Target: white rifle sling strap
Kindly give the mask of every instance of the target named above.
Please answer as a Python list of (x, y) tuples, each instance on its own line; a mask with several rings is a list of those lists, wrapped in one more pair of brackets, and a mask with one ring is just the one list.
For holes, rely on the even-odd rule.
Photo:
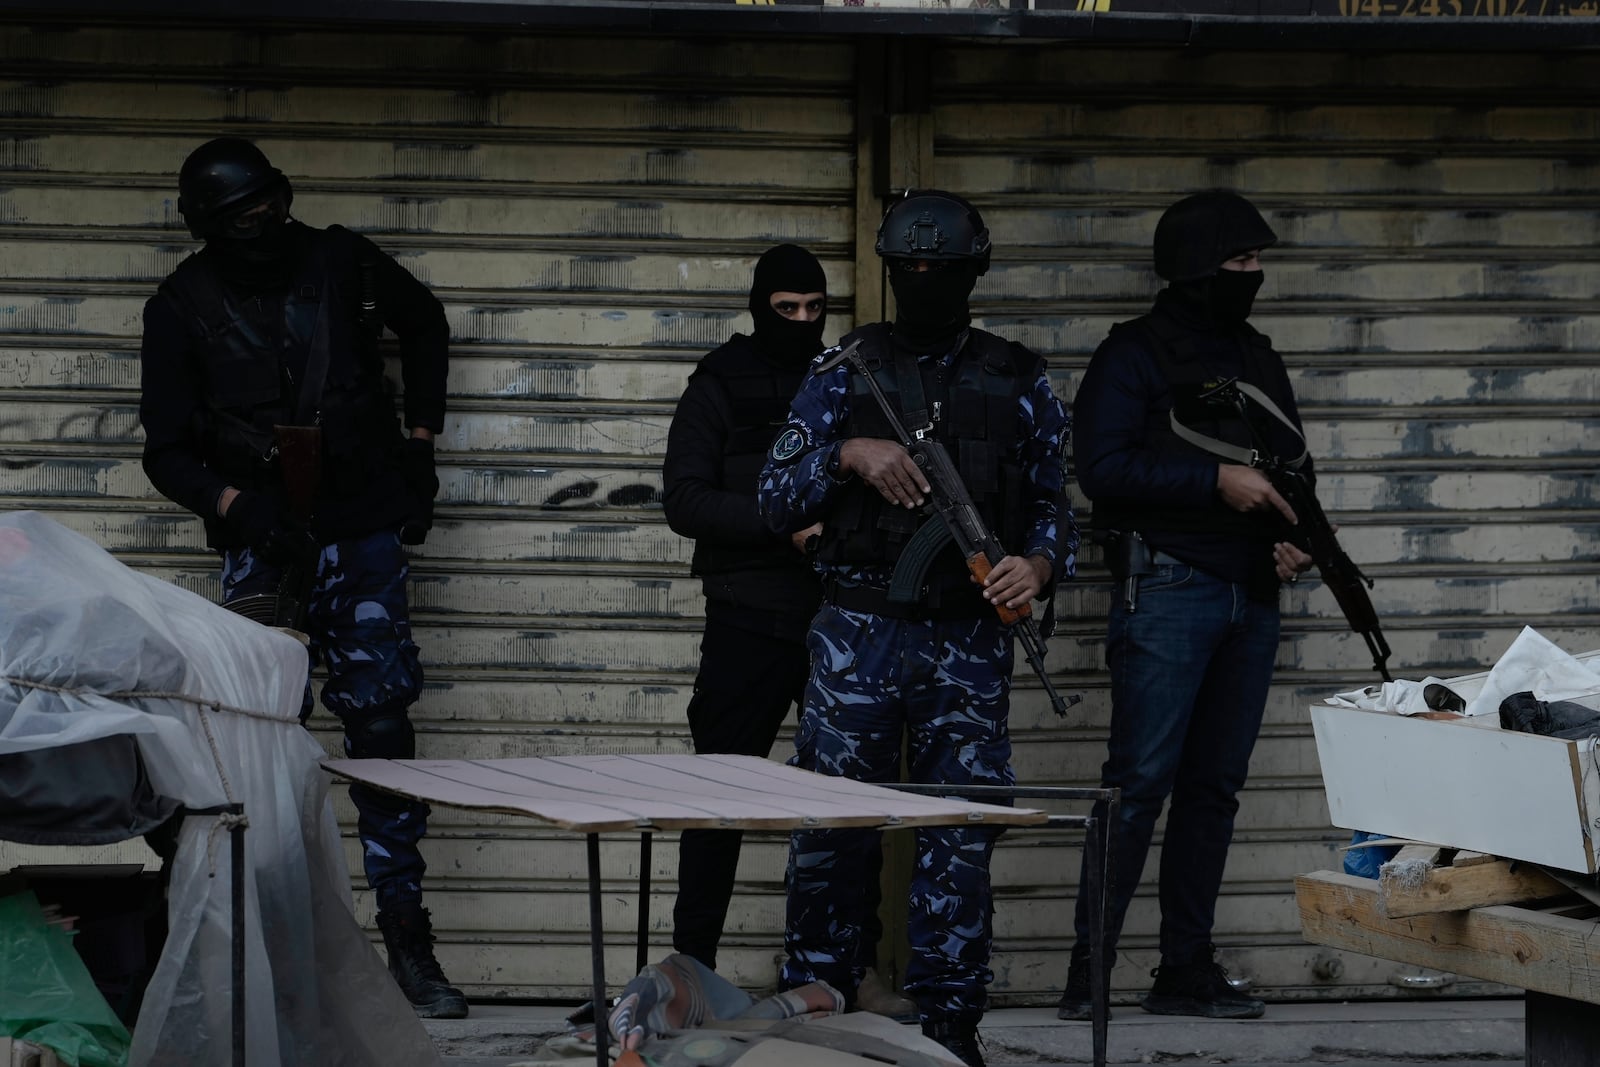
[[(1232, 444), (1200, 433), (1183, 424), (1174, 409), (1168, 413), (1172, 430), (1180, 438), (1205, 451), (1240, 464), (1258, 468), (1264, 465), (1259, 450)], [(1291, 470), (1298, 470), (1309, 457), (1303, 433), (1283, 412), (1269, 396), (1250, 383), (1235, 380), (1229, 384), (1243, 396), (1254, 402), (1278, 420), (1300, 442), (1302, 450), (1298, 457), (1281, 464)]]

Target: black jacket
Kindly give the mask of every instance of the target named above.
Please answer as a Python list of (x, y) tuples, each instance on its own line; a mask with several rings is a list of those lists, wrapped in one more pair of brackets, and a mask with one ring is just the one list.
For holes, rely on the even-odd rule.
[[(1252, 598), (1275, 601), (1278, 589), (1272, 555), (1273, 542), (1286, 539), (1289, 529), (1276, 512), (1239, 513), (1224, 505), (1216, 491), (1219, 458), (1175, 437), (1169, 425), (1175, 396), (1160, 354), (1152, 350), (1157, 336), (1182, 336), (1182, 349), (1175, 364), (1191, 368), (1190, 377), (1240, 378), (1262, 388), (1298, 426), (1299, 418), (1286, 369), (1267, 339), (1247, 324), (1221, 332), (1198, 325), (1169, 289), (1161, 293), (1150, 316), (1158, 330), (1144, 329), (1144, 319), (1112, 331), (1093, 356), (1074, 400), (1074, 454), (1078, 484), (1092, 502), (1095, 530), (1139, 530), (1151, 546), (1219, 578), (1248, 585)], [(1297, 455), (1300, 443), (1279, 426), (1260, 427), (1280, 454)], [(1223, 427), (1199, 427), (1210, 436), (1229, 436)]]
[(689, 380), (672, 420), (663, 470), (663, 505), (672, 530), (696, 541), (693, 572), (702, 579), (708, 618), (742, 629), (802, 641), (820, 602), (820, 580), (804, 555), (795, 549), (789, 537), (771, 532), (756, 510), (757, 479), (769, 445), (787, 417), (790, 402), (807, 370), (807, 365), (782, 366), (762, 356), (751, 338), (739, 334), (703, 358)]
[[(330, 377), (345, 373), (361, 395), (364, 410), (378, 414), (354, 427), (348, 417), (324, 428), (324, 442), (343, 442), (343, 448), (329, 451), (313, 516), (313, 532), (324, 544), (397, 526), (417, 507), (398, 469), (402, 434), (393, 399), (384, 392), (382, 360), (372, 336), (360, 341), (361, 262), (368, 262), (378, 317), (398, 337), (406, 426), (442, 431), (445, 405), (449, 329), (441, 303), (406, 270), (364, 238), (339, 228), (319, 230), (292, 223), (298, 257), (297, 280), (315, 273), (319, 255), (330, 273), (327, 311), (342, 342), (330, 362)], [(258, 396), (262, 409), (293, 404), (310, 345), (286, 326), (283, 308), (295, 286), (255, 289), (222, 279), (212, 251), (203, 249), (184, 263), (146, 304), (141, 354), (142, 380), (140, 414), (146, 437), (142, 463), (156, 490), (205, 519), (209, 543), (218, 548), (237, 547), (238, 541), (216, 514), (217, 500), (226, 487), (281, 494), (276, 476), (268, 469), (253, 474), (221, 453), (216, 430), (220, 407), (249, 419), (249, 410), (238, 389), (219, 379), (217, 320), (191, 305), (194, 294), (224, 294), (229, 303), (246, 311), (242, 329), (258, 340), (258, 350), (277, 350), (276, 366), (264, 367), (270, 356), (228, 373), (231, 379), (245, 371), (261, 383), (279, 382), (276, 394)]]

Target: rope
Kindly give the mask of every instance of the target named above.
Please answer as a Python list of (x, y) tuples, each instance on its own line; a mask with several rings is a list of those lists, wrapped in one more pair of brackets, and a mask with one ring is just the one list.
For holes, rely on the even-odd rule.
[[(180, 692), (135, 690), (104, 693), (91, 689), (67, 687), (9, 676), (0, 676), (6, 683), (19, 687), (78, 697), (89, 695), (122, 700), (172, 700), (190, 704), (217, 713), (227, 713), (287, 725), (299, 725), (258, 710), (238, 707)], [(201, 713), (199, 722), (210, 752), (227, 801), (231, 805), (238, 803), (218, 744), (207, 716)], [(207, 854), (211, 878), (216, 875), (216, 845), (219, 833), (249, 826), (248, 818), (242, 814), (220, 813), (207, 835)]]
[(217, 813), (215, 821), (207, 834), (206, 850), (207, 854), (208, 878), (215, 878), (217, 869), (216, 849), (219, 837), (224, 831), (231, 831), (236, 828), (241, 830), (249, 828), (249, 821), (245, 814)]
[(100, 696), (110, 699), (138, 700), (143, 699), (160, 699), (180, 701), (218, 712), (224, 712), (286, 725), (299, 725), (259, 710), (230, 705), (211, 699), (174, 691), (155, 691), (135, 690), (104, 693), (94, 689), (63, 687), (28, 679), (0, 675), (0, 680), (19, 687), (81, 697), (87, 695)]

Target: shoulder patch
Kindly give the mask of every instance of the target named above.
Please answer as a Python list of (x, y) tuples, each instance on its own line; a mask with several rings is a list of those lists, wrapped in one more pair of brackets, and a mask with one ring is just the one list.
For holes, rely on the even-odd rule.
[(785, 429), (774, 442), (771, 448), (771, 458), (777, 462), (785, 462), (792, 458), (804, 449), (807, 443), (805, 435), (797, 428), (792, 426)]

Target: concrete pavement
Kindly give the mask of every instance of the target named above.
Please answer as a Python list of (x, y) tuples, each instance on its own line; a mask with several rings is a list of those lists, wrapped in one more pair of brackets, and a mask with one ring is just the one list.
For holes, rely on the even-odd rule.
[[(1248, 1021), (1220, 1021), (1151, 1016), (1132, 1006), (1115, 1007), (1109, 1034), (1109, 1064), (1343, 1064), (1353, 1067), (1378, 1064), (1472, 1062), (1482, 1065), (1522, 1063), (1524, 1053), (1523, 1006), (1521, 999), (1481, 999), (1270, 1004), (1265, 1018)], [(474, 1004), (469, 1020), (426, 1022), (427, 1028), (450, 1067), (487, 1067), (513, 1064), (532, 1053), (546, 1037), (563, 1032), (568, 1007)], [(1090, 1025), (1056, 1021), (1053, 1008), (991, 1010), (980, 1027), (990, 1065), (1078, 1064), (1091, 1062)]]

